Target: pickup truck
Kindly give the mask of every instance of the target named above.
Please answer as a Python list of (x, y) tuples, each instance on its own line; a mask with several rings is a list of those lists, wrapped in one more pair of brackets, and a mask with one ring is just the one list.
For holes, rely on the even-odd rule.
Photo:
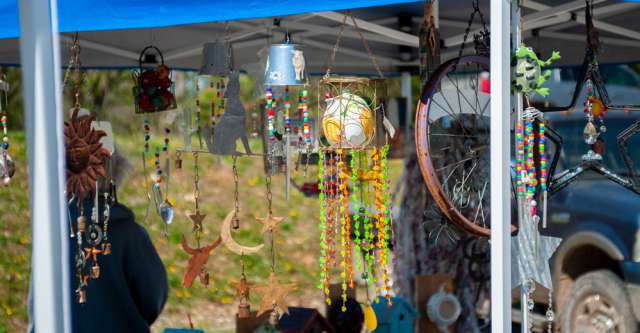
[[(579, 179), (550, 198), (548, 213), (549, 225), (540, 231), (545, 235), (561, 237), (563, 241), (553, 256), (551, 265), (554, 284), (556, 326), (563, 332), (613, 332), (626, 333), (637, 332), (640, 318), (640, 195), (633, 192), (595, 173), (585, 173)], [(585, 114), (575, 111), (546, 114), (549, 125), (561, 135), (564, 141), (556, 174), (564, 169), (576, 166), (590, 147), (583, 141), (582, 132), (586, 122)], [(601, 134), (605, 144), (602, 163), (607, 168), (624, 177), (628, 173), (616, 143), (616, 135), (640, 117), (640, 112), (611, 111), (605, 117), (604, 123), (608, 131)], [(640, 132), (627, 143), (636, 168), (640, 170)]]

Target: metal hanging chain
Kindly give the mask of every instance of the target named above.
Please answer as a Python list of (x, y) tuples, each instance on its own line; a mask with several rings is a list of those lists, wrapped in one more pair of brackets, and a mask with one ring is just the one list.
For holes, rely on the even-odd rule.
[(362, 32), (360, 28), (358, 27), (357, 22), (353, 15), (351, 11), (349, 11), (348, 14), (351, 19), (358, 34), (367, 52), (369, 57), (375, 68), (380, 78), (384, 78), (384, 76), (379, 66), (376, 58), (373, 54), (367, 41), (364, 37)]
[(429, 51), (432, 56), (435, 55), (435, 51), (437, 46), (439, 42), (436, 33), (437, 28), (436, 28), (434, 15), (433, 14), (433, 6), (436, 0), (429, 1), (425, 0), (425, 5), (424, 12), (425, 12), (423, 25), (427, 28), (428, 34), (427, 39), (429, 47)]
[(271, 174), (267, 174), (266, 179), (266, 197), (268, 205), (268, 214), (271, 215), (272, 213), (272, 200), (271, 181)]
[[(271, 217), (272, 213), (272, 202), (271, 179), (271, 175), (267, 173), (266, 180), (266, 197), (268, 205), (268, 217)], [(274, 239), (275, 235), (272, 230), (270, 233), (271, 257), (271, 268), (272, 272), (275, 272), (275, 244)]]
[(199, 186), (199, 173), (198, 158), (198, 154), (197, 152), (193, 152), (194, 162), (194, 195), (196, 212), (199, 212), (199, 197), (200, 193)]
[(473, 11), (470, 16), (465, 31), (463, 38), (463, 41), (459, 49), (458, 58), (462, 57), (463, 52), (474, 21), (475, 15), (478, 14), (480, 21), (482, 25), (482, 32), (488, 36), (488, 31), (484, 17), (483, 13), (480, 11), (479, 4), (479, 0), (472, 0)]
[(374, 66), (380, 78), (385, 78), (374, 55), (369, 45), (357, 23), (351, 11), (348, 11), (346, 15), (343, 15), (343, 19), (341, 23), (336, 42), (332, 50), (331, 56), (328, 63), (326, 72), (324, 77), (327, 78), (330, 76), (331, 70), (334, 63), (336, 54), (338, 49), (339, 49), (346, 23), (347, 18), (351, 18), (353, 24), (368, 54), (370, 60)]
[(74, 110), (79, 112), (80, 106), (80, 93), (81, 85), (83, 77), (82, 77), (80, 56), (81, 48), (79, 42), (79, 40), (77, 31), (74, 36), (73, 43), (71, 48), (73, 61), (74, 70), (76, 78), (74, 90)]
[(233, 222), (232, 228), (236, 229), (240, 228), (239, 227), (239, 216), (238, 218), (239, 212), (239, 179), (237, 167), (237, 155), (233, 155), (232, 160), (233, 158), (233, 165), (232, 165), (234, 184), (234, 200), (235, 208)]
[(335, 58), (337, 51), (339, 48), (342, 37), (346, 23), (347, 17), (348, 16), (344, 15), (340, 27), (340, 29), (338, 33), (336, 41), (332, 50), (331, 56), (327, 65), (327, 67), (326, 72), (324, 77), (327, 78), (330, 76), (331, 71)]

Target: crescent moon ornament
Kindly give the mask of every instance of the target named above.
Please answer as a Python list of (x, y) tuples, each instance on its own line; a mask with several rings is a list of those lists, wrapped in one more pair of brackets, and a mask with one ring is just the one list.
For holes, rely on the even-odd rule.
[(231, 210), (228, 214), (224, 220), (222, 226), (220, 230), (220, 236), (224, 245), (231, 251), (239, 255), (253, 254), (261, 250), (264, 246), (264, 243), (253, 247), (249, 247), (241, 245), (235, 241), (232, 237), (231, 232), (231, 223), (233, 219), (235, 210)]

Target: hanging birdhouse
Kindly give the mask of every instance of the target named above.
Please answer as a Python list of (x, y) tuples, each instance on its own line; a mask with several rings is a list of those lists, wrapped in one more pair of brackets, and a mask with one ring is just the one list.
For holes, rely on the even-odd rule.
[(388, 306), (386, 302), (373, 303), (372, 306), (377, 318), (377, 328), (372, 332), (379, 333), (405, 333), (414, 332), (414, 320), (418, 317), (418, 313), (416, 311), (405, 299), (398, 297), (392, 297), (392, 306)]
[(330, 76), (322, 79), (319, 84), (320, 136), (321, 145), (334, 148), (351, 148), (356, 149), (383, 145), (385, 141), (385, 132), (383, 128), (383, 112), (382, 101), (385, 94), (384, 80), (355, 77), (348, 77)]
[(218, 40), (214, 42), (204, 44), (203, 48), (202, 65), (199, 71), (199, 75), (222, 76), (227, 76), (233, 67), (232, 64), (232, 49), (229, 43)]
[(307, 83), (305, 59), (303, 54), (302, 45), (298, 44), (294, 44), (291, 40), (290, 35), (287, 33), (282, 43), (270, 45), (269, 54), (266, 65), (264, 83), (268, 86), (284, 86), (303, 85)]
[[(174, 109), (177, 107), (174, 89), (174, 84), (171, 78), (171, 72), (168, 66), (165, 65), (163, 56), (160, 50), (154, 46), (149, 46), (142, 50), (139, 59), (139, 70), (132, 73), (135, 84), (133, 90), (136, 113), (150, 113)], [(160, 63), (153, 67), (148, 67), (148, 64), (153, 64), (157, 63), (157, 59), (156, 55), (160, 57)]]

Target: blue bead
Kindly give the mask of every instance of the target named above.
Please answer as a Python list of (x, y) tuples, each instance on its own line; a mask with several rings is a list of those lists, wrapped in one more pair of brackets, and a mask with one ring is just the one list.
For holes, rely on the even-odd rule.
[(9, 147), (9, 143), (7, 142), (3, 142), (2, 147), (3, 149), (7, 150)]

